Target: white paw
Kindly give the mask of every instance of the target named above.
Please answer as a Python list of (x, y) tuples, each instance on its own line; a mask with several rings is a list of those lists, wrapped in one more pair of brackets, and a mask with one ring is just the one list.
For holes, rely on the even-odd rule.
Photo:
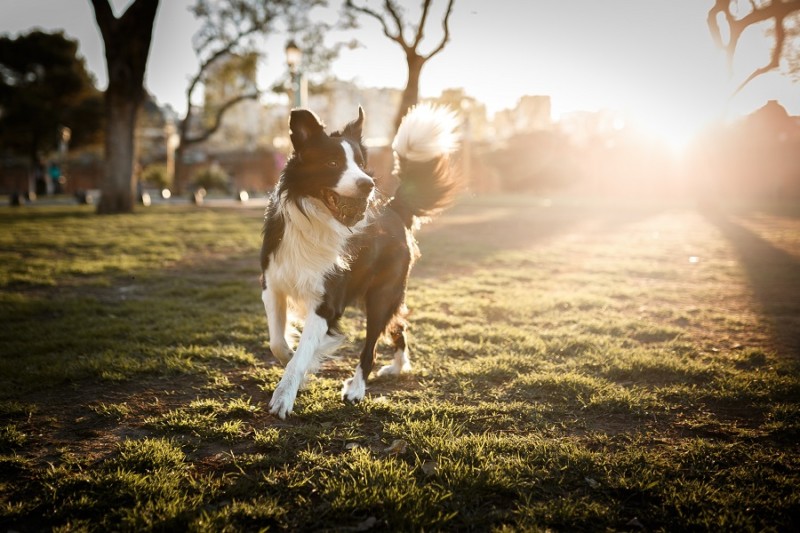
[(392, 364), (386, 365), (380, 368), (377, 372), (377, 377), (386, 376), (396, 376), (401, 374), (410, 372), (412, 370), (412, 366), (409, 360), (407, 352), (398, 350), (395, 354)]
[(294, 387), (288, 386), (282, 379), (281, 381), (273, 393), (272, 398), (269, 404), (271, 414), (276, 415), (281, 419), (285, 419), (287, 415), (292, 414), (293, 406), (296, 396), (298, 390)]
[(273, 346), (271, 343), (270, 349), (275, 358), (285, 367), (293, 357), (293, 352), (286, 343), (277, 343)]
[(365, 395), (366, 385), (360, 366), (356, 368), (354, 376), (344, 381), (341, 393), (343, 400), (353, 403), (357, 402), (363, 399)]
[(413, 369), (410, 363), (406, 362), (406, 363), (402, 365), (398, 365), (394, 363), (381, 367), (377, 372), (377, 377), (388, 376), (396, 376), (401, 374), (410, 372)]

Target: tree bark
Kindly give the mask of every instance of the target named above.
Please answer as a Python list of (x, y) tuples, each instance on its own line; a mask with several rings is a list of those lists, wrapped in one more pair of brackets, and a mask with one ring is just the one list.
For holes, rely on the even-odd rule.
[(187, 181), (187, 177), (185, 176), (186, 170), (184, 162), (184, 147), (182, 143), (176, 147), (174, 157), (174, 167), (173, 180), (172, 184), (175, 195), (180, 195), (184, 193)]
[(136, 203), (136, 181), (134, 172), (136, 147), (135, 142), (135, 132), (139, 107), (139, 103), (107, 92), (106, 99), (106, 109), (107, 117), (105, 153), (105, 175), (102, 188), (102, 195), (96, 212), (103, 214), (118, 213), (128, 213), (133, 211)]
[(103, 38), (109, 80), (105, 96), (107, 122), (106, 127), (106, 173), (101, 190), (101, 198), (96, 211), (101, 214), (122, 213), (132, 212), (136, 202), (136, 178), (134, 174), (135, 154), (135, 135), (138, 113), (144, 97), (143, 81), (151, 41), (153, 24), (159, 0), (136, 0), (119, 19), (115, 17), (107, 0), (91, 0), (95, 11), (95, 17)]
[(411, 52), (407, 54), (408, 76), (407, 83), (402, 95), (401, 101), (395, 121), (395, 132), (398, 129), (402, 119), (410, 108), (418, 102), (419, 94), (419, 84), (422, 68), (427, 59), (415, 53)]

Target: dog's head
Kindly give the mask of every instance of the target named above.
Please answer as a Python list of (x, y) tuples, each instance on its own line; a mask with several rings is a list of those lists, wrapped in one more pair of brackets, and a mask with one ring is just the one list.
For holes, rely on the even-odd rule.
[(290, 135), (294, 150), (284, 173), (282, 186), (290, 196), (295, 198), (310, 197), (321, 201), (334, 218), (346, 226), (353, 226), (364, 218), (367, 206), (372, 198), (375, 184), (367, 167), (367, 152), (362, 141), (363, 109), (359, 107), (358, 118), (351, 122), (340, 132), (335, 132), (329, 135), (324, 131), (325, 126), (313, 112), (303, 109), (292, 110), (290, 118)]

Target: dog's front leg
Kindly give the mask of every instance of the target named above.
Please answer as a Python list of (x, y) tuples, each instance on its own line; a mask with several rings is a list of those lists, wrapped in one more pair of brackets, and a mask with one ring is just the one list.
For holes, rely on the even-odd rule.
[(286, 366), (292, 357), (293, 353), (286, 340), (287, 314), (287, 300), (286, 295), (274, 290), (268, 285), (262, 292), (262, 300), (264, 304), (268, 325), (270, 349), (274, 355), (282, 365)]
[(294, 355), (288, 363), (281, 379), (273, 394), (269, 405), (271, 413), (276, 415), (283, 419), (292, 412), (293, 407), (297, 392), (309, 368), (322, 341), (328, 333), (328, 322), (312, 310), (306, 318), (298, 347)]

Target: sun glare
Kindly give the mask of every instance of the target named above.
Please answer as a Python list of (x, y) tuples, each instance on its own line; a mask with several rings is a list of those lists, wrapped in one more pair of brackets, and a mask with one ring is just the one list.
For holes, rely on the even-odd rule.
[(640, 117), (637, 122), (640, 127), (657, 141), (664, 144), (674, 156), (682, 156), (703, 128), (710, 123), (710, 118), (699, 116), (682, 116), (678, 114), (670, 114), (654, 113), (649, 116), (645, 115)]

